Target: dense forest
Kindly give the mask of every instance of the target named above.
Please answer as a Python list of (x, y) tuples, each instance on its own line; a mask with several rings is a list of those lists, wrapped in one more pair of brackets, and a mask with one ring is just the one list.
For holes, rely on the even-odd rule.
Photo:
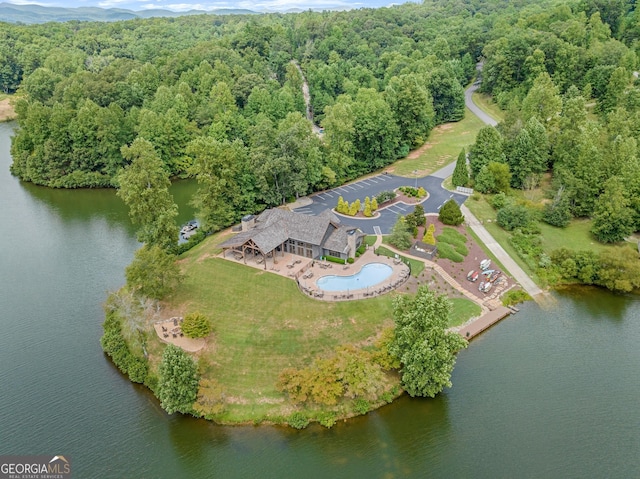
[[(640, 180), (637, 160), (640, 135), (640, 89), (634, 79), (640, 42), (640, 20), (632, 0), (529, 1), (463, 0), (407, 4), (389, 8), (317, 13), (217, 16), (141, 19), (112, 23), (67, 22), (25, 26), (4, 24), (0, 38), (0, 84), (5, 92), (18, 92), (18, 128), (12, 146), (12, 173), (27, 181), (54, 187), (117, 187), (117, 173), (131, 161), (124, 152), (138, 137), (160, 157), (169, 176), (196, 177), (202, 186), (196, 202), (208, 206), (204, 220), (212, 230), (228, 225), (242, 216), (382, 168), (424, 142), (435, 125), (461, 119), (464, 114), (464, 87), (476, 75), (475, 62), (484, 61), (482, 87), (509, 113), (501, 126), (483, 130), (470, 154), (471, 180), (480, 191), (498, 193), (501, 171), (512, 188), (533, 188), (545, 172), (552, 172), (557, 195), (548, 212), (549, 219), (604, 214), (601, 196), (618, 198), (627, 229), (640, 230)], [(306, 118), (301, 70), (309, 82), (314, 121), (325, 130), (319, 135)]]

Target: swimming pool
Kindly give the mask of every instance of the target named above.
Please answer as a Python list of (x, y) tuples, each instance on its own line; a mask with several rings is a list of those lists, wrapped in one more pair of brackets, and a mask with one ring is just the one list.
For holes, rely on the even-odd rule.
[(321, 277), (317, 279), (316, 284), (319, 288), (325, 291), (343, 291), (361, 289), (375, 285), (385, 280), (391, 276), (392, 272), (392, 267), (381, 263), (371, 263), (366, 265), (356, 274), (348, 276), (342, 276), (330, 275)]

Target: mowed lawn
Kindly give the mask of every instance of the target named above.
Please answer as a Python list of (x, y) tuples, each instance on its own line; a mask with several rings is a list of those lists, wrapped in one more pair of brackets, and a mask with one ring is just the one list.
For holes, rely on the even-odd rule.
[(215, 238), (210, 238), (181, 257), (181, 264), (187, 275), (170, 301), (171, 306), (183, 314), (193, 311), (201, 311), (213, 320), (214, 333), (206, 351), (201, 354), (200, 366), (202, 372), (222, 385), (231, 403), (252, 408), (256, 406), (264, 412), (272, 405), (281, 402), (284, 396), (275, 389), (278, 376), (283, 368), (307, 366), (315, 357), (331, 352), (338, 345), (348, 343), (362, 343), (378, 334), (384, 326), (392, 326), (392, 295), (367, 300), (335, 303), (313, 300), (301, 293), (292, 279), (216, 257)]
[(420, 148), (411, 152), (407, 157), (396, 162), (392, 167), (394, 174), (402, 176), (414, 177), (414, 171), (418, 171), (416, 176), (422, 177), (432, 173), (452, 162), (456, 161), (461, 150), (468, 147), (474, 143), (477, 133), (484, 125), (475, 115), (465, 108), (465, 118), (458, 122), (444, 124), (435, 128), (431, 133), (427, 142)]

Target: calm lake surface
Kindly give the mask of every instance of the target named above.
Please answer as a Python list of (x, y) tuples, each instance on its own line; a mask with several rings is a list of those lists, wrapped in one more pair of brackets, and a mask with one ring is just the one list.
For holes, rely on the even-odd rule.
[[(532, 302), (472, 342), (459, 356), (453, 378), (453, 387), (434, 400), (402, 399), (374, 413), (327, 429), (311, 427), (303, 431), (272, 427), (222, 427), (191, 418), (167, 415), (149, 392), (125, 379), (102, 353), (99, 342), (103, 317), (101, 306), (108, 292), (124, 283), (124, 269), (138, 246), (123, 203), (109, 190), (67, 191), (51, 190), (21, 183), (9, 174), (9, 138), (14, 124), (0, 124), (0, 401), (0, 454), (61, 454), (71, 458), (75, 478), (274, 477), (413, 477), (472, 478), (639, 477), (640, 469), (640, 300), (629, 296), (615, 296), (595, 289), (577, 289), (555, 295), (555, 304), (543, 310)], [(180, 204), (185, 205), (192, 185), (184, 182), (173, 189)], [(181, 207), (181, 223), (191, 218), (194, 212)]]

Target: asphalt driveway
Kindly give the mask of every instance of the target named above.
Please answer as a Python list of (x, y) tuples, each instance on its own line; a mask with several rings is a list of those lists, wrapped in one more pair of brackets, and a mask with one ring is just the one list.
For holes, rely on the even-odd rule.
[[(421, 203), (426, 213), (438, 213), (441, 206), (452, 197), (460, 205), (466, 200), (467, 196), (444, 189), (441, 185), (444, 179), (451, 174), (455, 163), (452, 164), (428, 176), (420, 178), (409, 178), (388, 174), (381, 174), (366, 178), (329, 190), (311, 195), (312, 203), (294, 210), (299, 213), (316, 215), (328, 208), (332, 209), (336, 207), (340, 196), (350, 203), (358, 199), (363, 203), (366, 196), (373, 198), (383, 191), (393, 190), (401, 186), (423, 187), (429, 194), (428, 198)], [(377, 210), (379, 214), (376, 218), (366, 219), (344, 217), (344, 223), (358, 227), (367, 234), (389, 234), (399, 215), (406, 215), (414, 211), (415, 205), (408, 205), (401, 203), (396, 203), (387, 207), (381, 207)]]

